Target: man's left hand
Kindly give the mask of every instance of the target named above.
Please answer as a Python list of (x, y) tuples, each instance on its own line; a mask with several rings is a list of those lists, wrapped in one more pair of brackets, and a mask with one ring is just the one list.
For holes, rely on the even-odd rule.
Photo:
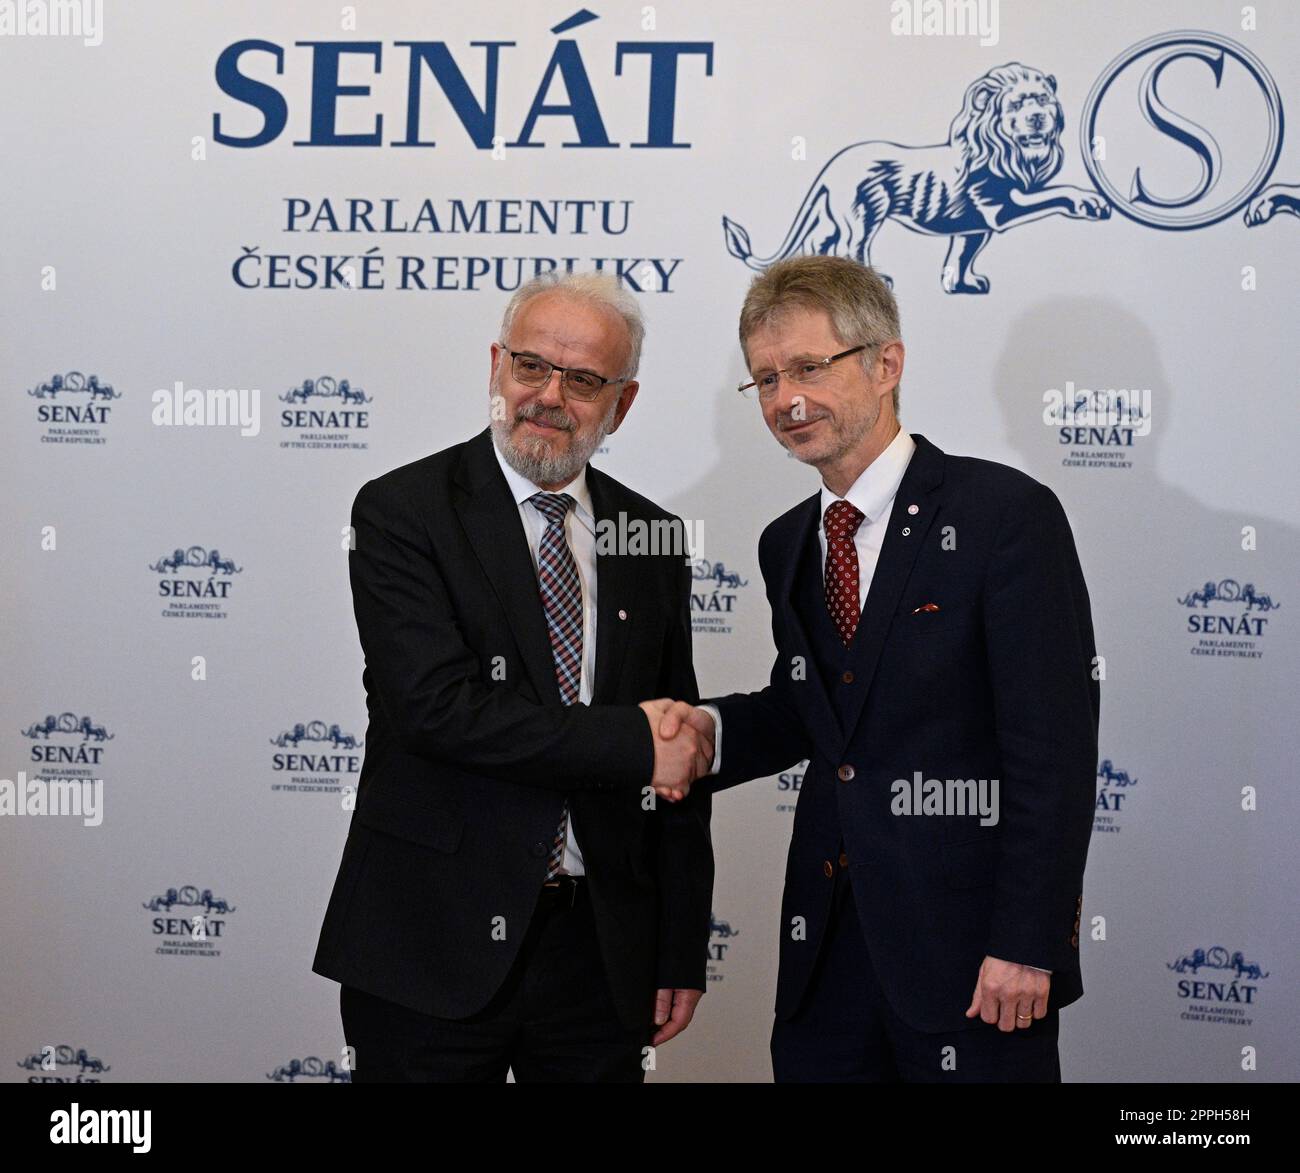
[(984, 1022), (997, 1025), (1000, 1030), (1008, 1032), (1030, 1026), (1034, 1020), (1043, 1018), (1047, 1011), (1051, 975), (1031, 967), (986, 956), (981, 966), (971, 1005), (965, 1013), (968, 1018), (978, 1015)]
[(654, 1024), (659, 1028), (651, 1040), (652, 1046), (658, 1046), (673, 1038), (688, 1026), (703, 991), (695, 989), (661, 989), (657, 991), (654, 1016)]

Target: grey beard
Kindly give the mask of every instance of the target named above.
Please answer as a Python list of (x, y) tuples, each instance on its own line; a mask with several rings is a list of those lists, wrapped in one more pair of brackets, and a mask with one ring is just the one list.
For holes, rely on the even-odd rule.
[(512, 425), (518, 421), (492, 418), (491, 423), (494, 440), (506, 463), (519, 474), (535, 484), (567, 484), (579, 474), (609, 432), (618, 404), (615, 398), (606, 415), (588, 439), (584, 441), (575, 433), (571, 433), (572, 437), (568, 453), (556, 456), (550, 453), (542, 439), (521, 441), (512, 435)]

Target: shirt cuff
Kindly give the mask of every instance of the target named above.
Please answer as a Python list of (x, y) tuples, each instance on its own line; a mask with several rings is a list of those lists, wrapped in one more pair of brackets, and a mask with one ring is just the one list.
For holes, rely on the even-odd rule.
[(711, 704), (704, 704), (697, 706), (702, 710), (710, 714), (714, 723), (714, 755), (709, 774), (714, 776), (720, 772), (722, 730), (720, 713), (717, 707)]

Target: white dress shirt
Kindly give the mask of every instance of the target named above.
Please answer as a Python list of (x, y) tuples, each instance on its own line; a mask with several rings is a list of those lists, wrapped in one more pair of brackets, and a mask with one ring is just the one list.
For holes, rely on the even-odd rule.
[[(597, 573), (595, 538), (595, 520), (584, 468), (570, 483), (558, 490), (545, 490), (521, 475), (508, 464), (494, 442), (493, 449), (517, 506), (536, 572), (540, 539), (549, 521), (527, 499), (539, 492), (567, 493), (576, 503), (565, 516), (566, 539), (576, 564), (582, 595), (582, 652), (578, 703), (589, 704), (591, 700), (595, 668)], [(584, 875), (585, 869), (570, 813), (561, 874)]]
[[(859, 613), (863, 608), (877, 563), (897, 491), (915, 448), (912, 436), (901, 427), (895, 437), (858, 477), (843, 498), (839, 498), (822, 483), (818, 531), (821, 553), (821, 565), (825, 566), (827, 550), (824, 522), (826, 510), (837, 500), (846, 500), (865, 515), (855, 534), (855, 540), (859, 569)], [(715, 727), (715, 751), (710, 774), (720, 771), (722, 734), (720, 713), (714, 705), (702, 705), (713, 718)]]
[(841, 499), (822, 484), (818, 529), (822, 567), (826, 564), (827, 548), (824, 521), (827, 509), (838, 500), (846, 500), (865, 515), (854, 537), (859, 569), (858, 601), (860, 614), (864, 606), (885, 536), (897, 491), (915, 448), (915, 443), (909, 433), (901, 428), (893, 440), (864, 470)]

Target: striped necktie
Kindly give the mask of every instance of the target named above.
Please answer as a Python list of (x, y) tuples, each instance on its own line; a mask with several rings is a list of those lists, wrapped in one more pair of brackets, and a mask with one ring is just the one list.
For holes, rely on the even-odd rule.
[[(582, 592), (576, 564), (565, 536), (565, 518), (576, 502), (569, 494), (536, 493), (528, 499), (547, 521), (538, 549), (538, 570), (539, 588), (547, 622), (557, 683), (562, 701), (565, 705), (577, 703), (579, 696), (583, 645)], [(561, 871), (567, 835), (568, 806), (566, 799), (548, 858), (546, 879), (550, 880)]]

